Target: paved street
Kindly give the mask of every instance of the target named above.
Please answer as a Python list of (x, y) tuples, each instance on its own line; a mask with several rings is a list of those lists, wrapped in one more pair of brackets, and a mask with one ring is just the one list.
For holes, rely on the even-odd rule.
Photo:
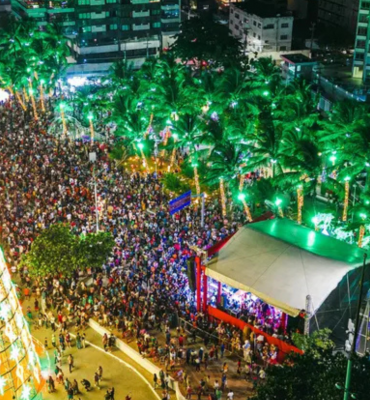
[[(72, 382), (76, 378), (82, 395), (75, 396), (75, 399), (104, 400), (104, 396), (108, 388), (113, 386), (115, 389), (115, 400), (124, 400), (127, 394), (131, 395), (133, 400), (157, 400), (158, 398), (154, 393), (146, 382), (134, 371), (125, 364), (121, 352), (117, 350), (112, 353), (105, 353), (101, 346), (101, 337), (91, 329), (86, 330), (88, 344), (85, 349), (78, 350), (72, 341), (73, 347), (70, 349), (67, 347), (63, 358), (62, 367), (65, 377)], [(50, 358), (52, 375), (55, 379), (54, 368), (54, 351), (51, 344), (52, 333), (51, 329), (35, 329), (31, 327), (32, 333), (42, 344), (47, 336), (49, 346), (48, 353)], [(84, 378), (90, 381), (93, 386), (94, 382), (94, 374), (100, 364), (103, 369), (103, 377), (100, 390), (94, 387), (90, 392), (87, 393), (79, 382)], [(47, 393), (46, 387), (43, 399), (52, 400), (68, 399), (66, 392), (61, 384), (56, 384), (56, 392), (51, 394)], [(69, 354), (73, 354), (75, 367), (71, 374), (68, 369), (67, 358)], [(28, 302), (24, 302), (23, 308), (27, 307)]]

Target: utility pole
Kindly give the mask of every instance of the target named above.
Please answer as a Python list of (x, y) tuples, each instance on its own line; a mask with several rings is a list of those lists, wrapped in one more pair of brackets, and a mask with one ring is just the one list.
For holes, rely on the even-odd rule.
[(95, 170), (96, 154), (95, 152), (90, 152), (89, 155), (89, 161), (93, 163), (93, 178), (94, 190), (95, 206), (96, 226), (96, 233), (100, 232), (99, 231), (99, 216), (98, 205), (97, 190), (97, 186)]
[(355, 327), (352, 345), (351, 346), (351, 351), (349, 355), (347, 366), (346, 378), (344, 390), (344, 400), (348, 400), (351, 394), (350, 389), (351, 382), (352, 364), (352, 360), (354, 355), (356, 351), (356, 341), (360, 325), (360, 314), (363, 295), (363, 288), (367, 255), (365, 252), (364, 256), (359, 287), (360, 292), (357, 307), (355, 323)]

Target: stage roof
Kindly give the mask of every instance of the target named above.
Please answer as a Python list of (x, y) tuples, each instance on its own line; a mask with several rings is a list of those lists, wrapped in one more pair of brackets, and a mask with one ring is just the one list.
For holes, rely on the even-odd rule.
[(284, 219), (274, 219), (250, 224), (241, 228), (221, 249), (216, 257), (209, 262), (206, 268), (206, 275), (231, 286), (252, 293), (267, 303), (272, 305), (292, 316), (297, 316), (301, 310), (305, 308), (306, 295), (311, 295), (313, 308), (317, 310), (346, 274), (350, 270), (362, 265), (364, 251), (359, 248), (301, 226), (290, 220)]

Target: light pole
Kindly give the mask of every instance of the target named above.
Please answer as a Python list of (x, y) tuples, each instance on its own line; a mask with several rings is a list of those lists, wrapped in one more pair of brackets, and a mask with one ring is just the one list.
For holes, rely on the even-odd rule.
[(94, 190), (95, 206), (96, 226), (96, 233), (100, 232), (99, 231), (99, 214), (98, 205), (97, 190), (97, 186), (95, 170), (96, 154), (95, 152), (90, 152), (89, 155), (89, 161), (93, 163), (93, 180)]
[(362, 301), (362, 297), (365, 271), (367, 255), (365, 252), (364, 256), (360, 280), (359, 285), (359, 291), (360, 289), (359, 297), (356, 314), (355, 327), (352, 345), (351, 346), (351, 351), (349, 355), (347, 366), (346, 378), (344, 390), (344, 400), (348, 400), (350, 395), (353, 399), (353, 393), (350, 392), (352, 366), (353, 355), (354, 355), (356, 351), (356, 341), (360, 325), (360, 313)]

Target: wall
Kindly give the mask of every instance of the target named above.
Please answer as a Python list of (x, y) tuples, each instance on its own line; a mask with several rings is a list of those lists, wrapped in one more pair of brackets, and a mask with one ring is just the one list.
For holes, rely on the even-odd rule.
[[(143, 358), (140, 354), (120, 339), (116, 339), (116, 347), (125, 354), (138, 364), (145, 369), (152, 375), (156, 373), (158, 377), (160, 368), (147, 359)], [(111, 332), (106, 329), (100, 325), (91, 318), (89, 321), (89, 326), (96, 331), (99, 335), (103, 336), (105, 332), (108, 336)], [(177, 400), (186, 400), (184, 396), (181, 393), (178, 382), (174, 381), (171, 377), (169, 387), (175, 392)], [(149, 386), (151, 384), (148, 382)]]

